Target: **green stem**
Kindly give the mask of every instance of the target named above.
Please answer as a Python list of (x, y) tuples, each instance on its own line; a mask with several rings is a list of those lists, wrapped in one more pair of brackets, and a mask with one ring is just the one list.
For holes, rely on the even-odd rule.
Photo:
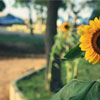
[(73, 78), (77, 78), (78, 74), (78, 67), (79, 59), (75, 59), (74, 62), (75, 66), (74, 67), (73, 74)]
[(66, 66), (67, 64), (66, 71), (67, 75), (66, 76), (66, 82), (69, 83), (72, 79), (72, 74), (73, 76), (72, 71), (72, 66), (69, 61), (68, 63), (67, 61)]

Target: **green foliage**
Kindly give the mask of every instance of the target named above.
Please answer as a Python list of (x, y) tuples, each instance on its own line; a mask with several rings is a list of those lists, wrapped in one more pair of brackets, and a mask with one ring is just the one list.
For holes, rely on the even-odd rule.
[[(98, 79), (100, 76), (100, 71), (99, 73), (100, 69), (100, 65), (98, 64), (93, 65), (93, 64), (90, 63), (84, 59), (80, 58), (79, 60), (78, 69), (78, 79), (80, 80), (87, 81), (91, 81), (98, 80)], [(94, 75), (94, 73), (95, 73), (95, 74)]]
[[(35, 9), (42, 12), (41, 10), (43, 10), (42, 7), (47, 7), (47, 4), (48, 0), (33, 0), (34, 6)], [(23, 6), (27, 6), (30, 1), (33, 1), (31, 0), (16, 0), (15, 5), (16, 7), (16, 4), (21, 4)], [(67, 7), (65, 2), (62, 1), (64, 0), (58, 0), (61, 1), (60, 6), (61, 7), (65, 9), (67, 8), (65, 7)], [(36, 5), (42, 6), (40, 8), (35, 6), (38, 6)]]
[[(42, 71), (34, 75), (30, 76), (29, 76), (23, 80), (20, 80), (17, 84), (17, 85), (23, 94), (27, 99), (28, 100), (50, 100), (51, 96), (55, 94), (54, 93), (46, 91), (44, 87), (45, 87), (45, 80), (44, 82), (45, 74), (45, 70)], [(100, 72), (100, 65), (98, 64), (95, 65), (95, 66), (87, 62), (83, 59), (79, 59), (78, 69), (79, 67), (78, 72), (79, 76), (78, 77), (79, 80), (90, 81), (97, 80), (99, 78)], [(66, 65), (64, 68), (64, 65), (62, 71), (63, 77), (62, 75), (63, 80), (63, 84), (66, 84), (65, 79), (66, 78), (66, 74), (64, 73), (66, 69)], [(56, 99), (54, 100), (58, 100), (60, 99)], [(72, 64), (72, 61), (71, 62)]]
[[(69, 40), (74, 40), (72, 39), (72, 36), (67, 37), (64, 41), (63, 38), (62, 38), (63, 34), (65, 34), (65, 33), (61, 32), (57, 34), (55, 37), (55, 42), (54, 45), (53, 44), (52, 50), (50, 55), (50, 69), (52, 67), (52, 64), (55, 59), (55, 55), (58, 55), (61, 58), (61, 55), (63, 55), (65, 51), (66, 52), (66, 50), (68, 50), (70, 47), (69, 45), (72, 45), (71, 42)], [(66, 33), (68, 35), (69, 33)], [(69, 43), (68, 42), (69, 42)], [(67, 44), (68, 43), (68, 44)]]
[(17, 7), (18, 5), (19, 4), (24, 7), (25, 6), (29, 7), (29, 1), (31, 0), (15, 0), (15, 2), (14, 6)]
[(16, 0), (16, 4), (21, 4), (22, 6), (26, 6), (28, 3), (33, 1), (34, 4), (35, 2), (35, 5), (46, 6), (47, 6), (47, 0)]
[(94, 9), (95, 8), (99, 9), (98, 8), (100, 9), (99, 3), (100, 5), (100, 0), (88, 0), (88, 1), (87, 5), (92, 8)]
[[(52, 73), (53, 71), (51, 70), (55, 68), (53, 67), (57, 67), (54, 69), (58, 68), (58, 70), (65, 68), (64, 72), (63, 72), (66, 78), (63, 79), (65, 79), (65, 83), (67, 83), (76, 76), (77, 72), (77, 61), (73, 62), (73, 66), (70, 62), (65, 62), (61, 61), (61, 59), (66, 52), (67, 51), (73, 47), (77, 42), (78, 38), (76, 32), (72, 30), (69, 31), (65, 33), (66, 32), (59, 32), (55, 37), (55, 42), (52, 48), (52, 50), (50, 56), (49, 71), (49, 75), (50, 73), (52, 77), (53, 76)], [(63, 76), (62, 72), (59, 74)], [(50, 82), (52, 80), (51, 78)], [(62, 76), (61, 79), (62, 81)], [(64, 36), (66, 37), (63, 37)]]
[(0, 34), (0, 43), (24, 43), (32, 45), (39, 45), (44, 47), (44, 40), (42, 36), (35, 36), (33, 37), (28, 35), (24, 36), (23, 37), (19, 35), (12, 34), (6, 35), (8, 34), (4, 35), (6, 34)]
[(100, 100), (100, 87), (99, 89), (100, 85), (100, 82), (98, 81), (87, 82), (83, 82), (78, 80), (74, 80), (72, 81), (67, 85), (62, 88), (58, 93), (53, 96), (51, 100)]
[(1, 0), (0, 1), (0, 11), (3, 11), (6, 6), (4, 2)]
[(100, 8), (96, 9), (95, 9), (93, 14), (90, 19), (90, 20), (94, 20), (95, 17), (98, 17), (99, 19), (100, 15)]
[[(48, 0), (36, 0), (33, 2), (37, 5), (43, 6), (47, 7), (47, 4)], [(66, 4), (62, 1), (64, 0), (57, 0), (60, 1), (60, 7), (61, 7), (65, 9), (66, 9)]]
[[(50, 55), (51, 55), (50, 58), (51, 56), (51, 60), (52, 62), (54, 60), (54, 56), (55, 54), (60, 56), (64, 54), (66, 54), (65, 58), (66, 56), (67, 58), (67, 54), (69, 59), (70, 58), (71, 53), (75, 53), (73, 52), (77, 50), (80, 51), (80, 48), (77, 47), (80, 45), (78, 45), (74, 48), (72, 48), (76, 50), (72, 50), (67, 53), (65, 52), (67, 51), (73, 47), (77, 42), (77, 34), (74, 32), (70, 33), (72, 32), (65, 32), (67, 33), (59, 32), (55, 37), (55, 42), (52, 48), (52, 51)], [(66, 39), (63, 39), (63, 34), (66, 34), (67, 35)], [(75, 36), (73, 35), (70, 34), (75, 34)]]
[[(45, 50), (44, 38), (41, 36), (36, 35), (32, 36), (28, 35), (24, 35), (20, 36), (22, 35), (10, 34), (5, 34), (7, 35), (3, 34), (0, 34), (0, 46), (4, 45), (2, 46), (4, 47), (0, 48), (0, 50), (3, 50), (3, 52), (15, 52), (16, 51), (17, 53), (18, 49), (20, 52), (21, 50), (30, 51), (36, 53), (36, 52), (39, 53), (39, 52), (42, 53), (43, 52), (44, 53), (45, 52), (44, 48)], [(22, 46), (20, 46), (21, 43)], [(11, 44), (13, 45), (8, 45)]]
[(24, 97), (28, 100), (50, 100), (49, 97), (50, 99), (53, 94), (52, 92), (48, 91), (45, 90), (45, 80), (44, 82), (45, 76), (45, 71), (47, 70), (43, 70), (41, 71), (40, 71), (34, 74), (35, 75), (28, 76), (23, 80), (18, 81), (17, 84), (17, 85), (20, 90), (24, 95)]
[(35, 0), (34, 4), (35, 2), (35, 4), (43, 6), (47, 6), (47, 0)]
[(77, 45), (71, 49), (67, 52), (66, 52), (63, 60), (70, 60), (81, 57), (83, 53), (84, 55), (84, 52), (82, 52), (79, 46), (79, 44)]

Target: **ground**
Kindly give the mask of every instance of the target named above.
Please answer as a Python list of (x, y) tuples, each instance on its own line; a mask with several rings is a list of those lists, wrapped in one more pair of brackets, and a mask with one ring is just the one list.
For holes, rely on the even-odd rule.
[(0, 27), (0, 100), (9, 100), (9, 84), (14, 80), (25, 73), (31, 70), (34, 70), (44, 66), (46, 63), (44, 51), (44, 36), (42, 35), (36, 35), (36, 34), (32, 36), (30, 34), (26, 34), (22, 32), (9, 32), (4, 28), (6, 27)]
[(45, 56), (34, 56), (36, 57), (28, 58), (6, 58), (0, 59), (0, 100), (9, 100), (9, 84), (14, 80), (25, 73), (31, 70), (33, 70), (43, 67), (46, 63), (46, 61)]

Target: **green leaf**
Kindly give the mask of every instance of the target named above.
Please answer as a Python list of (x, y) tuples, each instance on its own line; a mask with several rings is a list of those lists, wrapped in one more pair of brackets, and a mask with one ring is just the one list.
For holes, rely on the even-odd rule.
[(85, 82), (80, 81), (76, 80), (71, 81), (68, 85), (66, 85), (57, 93), (53, 96), (51, 100), (100, 100), (100, 82), (99, 81)]
[(82, 52), (79, 46), (79, 44), (77, 45), (73, 48), (71, 49), (67, 52), (66, 53), (63, 60), (71, 60), (82, 56), (82, 58), (84, 54), (83, 50)]

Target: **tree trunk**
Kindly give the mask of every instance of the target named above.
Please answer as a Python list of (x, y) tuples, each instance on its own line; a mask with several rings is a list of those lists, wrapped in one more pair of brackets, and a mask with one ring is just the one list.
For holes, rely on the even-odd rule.
[(57, 18), (57, 13), (59, 6), (61, 2), (61, 0), (48, 0), (48, 6), (47, 21), (47, 26), (46, 30), (45, 39), (46, 43), (45, 41), (46, 45), (45, 43), (46, 47), (46, 51), (47, 59), (47, 67), (46, 74), (47, 72), (46, 77), (46, 82), (47, 80), (46, 84), (47, 82), (46, 87), (47, 88), (49, 88), (49, 76), (48, 78), (49, 74), (48, 76), (49, 69), (49, 65), (50, 55), (51, 49), (54, 43), (54, 37), (57, 33), (57, 28), (56, 24)]
[(54, 57), (55, 58), (53, 62), (52, 63), (51, 76), (50, 86), (50, 90), (54, 92), (57, 92), (61, 89), (63, 85), (61, 79), (61, 64), (60, 55), (55, 54)]
[(28, 6), (29, 12), (29, 17), (30, 27), (29, 25), (30, 30), (30, 34), (33, 35), (34, 33), (33, 32), (33, 28), (32, 23), (33, 25), (32, 18), (32, 10), (33, 4), (32, 6), (32, 1), (30, 1)]

